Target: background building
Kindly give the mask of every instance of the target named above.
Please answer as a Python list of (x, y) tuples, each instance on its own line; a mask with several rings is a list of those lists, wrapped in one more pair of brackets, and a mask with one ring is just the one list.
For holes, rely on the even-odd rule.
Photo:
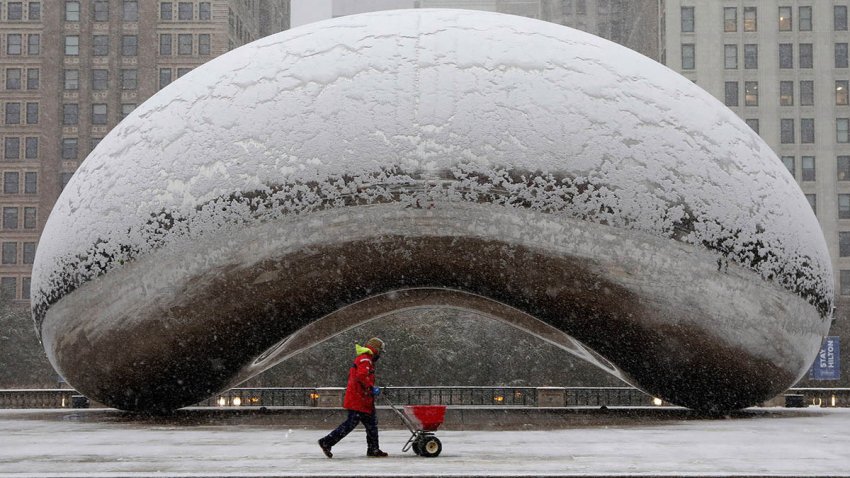
[[(755, 130), (777, 154), (800, 185), (819, 220), (833, 261), (836, 292), (836, 317), (830, 335), (850, 337), (847, 318), (850, 314), (850, 110), (848, 54), (848, 1), (776, 0), (707, 2), (694, 0), (667, 1), (661, 9), (661, 59), (670, 67), (695, 82), (733, 110)], [(849, 383), (845, 372), (839, 384), (845, 387)], [(845, 357), (842, 368), (846, 371), (850, 361)], [(836, 382), (824, 382), (834, 387)], [(813, 381), (810, 385), (824, 385)]]
[(235, 47), (289, 27), (289, 0), (150, 1), (146, 0), (71, 0), (29, 1), (0, 1), (0, 92), (0, 107), (3, 115), (0, 128), (2, 190), (0, 194), (0, 248), (0, 300), (25, 303), (29, 298), (31, 268), (40, 234), (59, 193), (84, 158), (113, 127), (143, 101), (193, 68)]

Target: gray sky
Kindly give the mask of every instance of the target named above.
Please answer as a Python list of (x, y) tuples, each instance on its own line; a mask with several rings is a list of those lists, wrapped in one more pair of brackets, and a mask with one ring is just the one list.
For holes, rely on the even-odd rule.
[(332, 8), (333, 0), (291, 0), (291, 27), (295, 27), (309, 23), (332, 17)]
[(309, 23), (338, 16), (381, 10), (404, 8), (409, 8), (413, 6), (414, 0), (291, 0), (291, 26), (295, 27)]

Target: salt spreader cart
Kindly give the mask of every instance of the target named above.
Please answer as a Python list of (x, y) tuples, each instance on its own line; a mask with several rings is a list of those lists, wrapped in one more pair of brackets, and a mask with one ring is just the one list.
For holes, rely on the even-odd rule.
[(412, 449), (416, 454), (425, 457), (436, 457), (442, 452), (442, 442), (433, 434), (443, 422), (445, 417), (446, 405), (405, 405), (402, 412), (390, 401), (385, 397), (386, 401), (399, 416), (403, 422), (411, 432), (411, 436), (403, 447), (402, 453)]

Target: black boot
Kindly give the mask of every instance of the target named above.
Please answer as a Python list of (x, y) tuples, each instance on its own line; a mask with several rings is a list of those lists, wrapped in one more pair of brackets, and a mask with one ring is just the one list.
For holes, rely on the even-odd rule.
[(389, 455), (379, 449), (375, 450), (367, 451), (367, 456), (372, 457), (386, 457)]
[(318, 443), (323, 452), (327, 458), (332, 458), (333, 456), (332, 452), (331, 451), (331, 446), (326, 445), (321, 438), (320, 440), (319, 438)]

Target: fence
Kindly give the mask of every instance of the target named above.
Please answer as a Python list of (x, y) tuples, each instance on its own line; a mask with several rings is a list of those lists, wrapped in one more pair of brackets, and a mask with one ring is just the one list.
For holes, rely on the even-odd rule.
[[(397, 405), (420, 404), (439, 404), (457, 407), (468, 406), (475, 407), (610, 407), (663, 406), (670, 405), (637, 389), (629, 387), (490, 387), (447, 386), (443, 387), (388, 387), (384, 389), (385, 395)], [(226, 408), (241, 407), (334, 407), (341, 406), (343, 388), (235, 388), (209, 398), (195, 405), (197, 407)], [(72, 389), (0, 389), (0, 409), (84, 408), (90, 405), (89, 401)], [(788, 398), (793, 396), (795, 404), (801, 406), (850, 407), (850, 388), (793, 388), (786, 391), (784, 402), (781, 395), (767, 404), (789, 405)]]

